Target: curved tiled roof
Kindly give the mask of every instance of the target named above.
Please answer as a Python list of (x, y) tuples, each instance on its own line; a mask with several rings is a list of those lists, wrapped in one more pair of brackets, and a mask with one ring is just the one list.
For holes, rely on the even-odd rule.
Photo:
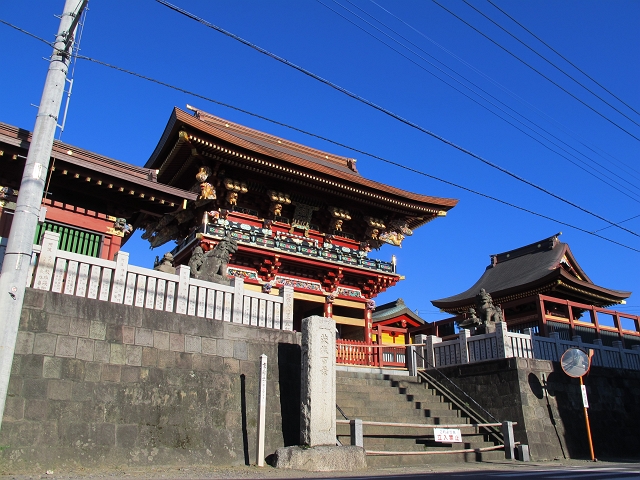
[(335, 178), (384, 195), (400, 198), (423, 206), (428, 205), (433, 209), (446, 211), (454, 207), (459, 202), (455, 199), (428, 196), (410, 192), (364, 178), (355, 169), (353, 159), (331, 154), (292, 142), (246, 127), (228, 121), (200, 111), (199, 118), (177, 108), (175, 108), (161, 139), (153, 154), (145, 166), (149, 168), (161, 169), (166, 158), (162, 153), (173, 147), (168, 142), (183, 128), (191, 127), (205, 135), (209, 135), (239, 148), (279, 160), (326, 177)]
[(480, 289), (484, 289), (491, 294), (496, 302), (508, 300), (516, 294), (546, 288), (550, 288), (554, 285), (564, 285), (574, 290), (580, 291), (585, 295), (601, 299), (602, 304), (617, 303), (630, 296), (631, 292), (613, 290), (595, 285), (577, 263), (568, 244), (558, 241), (559, 234), (520, 248), (492, 256), (492, 261), (483, 274), (469, 289), (456, 295), (432, 301), (433, 305), (445, 311), (453, 311), (472, 304)]

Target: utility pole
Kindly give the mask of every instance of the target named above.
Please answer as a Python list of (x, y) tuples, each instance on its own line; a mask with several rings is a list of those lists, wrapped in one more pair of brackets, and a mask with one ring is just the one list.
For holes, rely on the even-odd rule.
[(48, 173), (51, 153), (75, 35), (80, 15), (87, 4), (87, 0), (66, 0), (60, 22), (36, 119), (31, 142), (24, 169), (0, 278), (0, 427), (4, 410), (10, 375), (32, 253), (34, 237), (40, 212), (45, 182)]

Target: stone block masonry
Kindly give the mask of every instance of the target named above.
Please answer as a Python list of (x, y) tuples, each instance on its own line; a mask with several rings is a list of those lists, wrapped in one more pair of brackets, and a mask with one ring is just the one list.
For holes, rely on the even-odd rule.
[(260, 354), (269, 356), (265, 453), (270, 454), (280, 447), (298, 444), (300, 428), (300, 333), (253, 327), (35, 290), (27, 290), (0, 439), (0, 473), (108, 465), (183, 465), (192, 464), (243, 465), (255, 460), (256, 419)]
[[(579, 383), (578, 379), (568, 377), (557, 362), (520, 358), (499, 359), (461, 366), (440, 368), (440, 370), (501, 422), (507, 420), (519, 423), (514, 428), (515, 440), (529, 446), (531, 459), (535, 461), (568, 458), (590, 458)], [(593, 367), (584, 379), (589, 399), (589, 416), (596, 458), (638, 458), (640, 439), (640, 372), (630, 370)]]

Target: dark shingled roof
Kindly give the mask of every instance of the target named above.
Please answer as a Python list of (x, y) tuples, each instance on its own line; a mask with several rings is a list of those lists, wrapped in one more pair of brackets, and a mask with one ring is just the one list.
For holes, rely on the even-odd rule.
[(456, 295), (432, 301), (433, 305), (445, 311), (460, 311), (474, 303), (475, 297), (482, 288), (491, 294), (496, 303), (513, 299), (515, 294), (531, 291), (544, 292), (563, 290), (562, 286), (581, 295), (583, 300), (590, 299), (594, 305), (608, 305), (618, 303), (630, 296), (631, 292), (613, 290), (595, 285), (577, 263), (568, 245), (559, 241), (558, 234), (548, 238), (514, 250), (491, 256), (491, 263), (477, 282), (467, 290)]
[(397, 299), (397, 300), (378, 306), (371, 316), (374, 323), (383, 321), (399, 317), (402, 315), (406, 315), (413, 320), (421, 324), (426, 322), (414, 312), (407, 307), (402, 298)]

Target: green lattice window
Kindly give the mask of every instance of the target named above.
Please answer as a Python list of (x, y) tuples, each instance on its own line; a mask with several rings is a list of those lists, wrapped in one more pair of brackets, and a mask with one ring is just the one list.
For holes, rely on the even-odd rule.
[(60, 234), (60, 238), (58, 248), (62, 250), (94, 257), (99, 257), (102, 243), (102, 235), (60, 224), (47, 222), (43, 222), (37, 226), (34, 243), (40, 244), (45, 231), (52, 231)]

